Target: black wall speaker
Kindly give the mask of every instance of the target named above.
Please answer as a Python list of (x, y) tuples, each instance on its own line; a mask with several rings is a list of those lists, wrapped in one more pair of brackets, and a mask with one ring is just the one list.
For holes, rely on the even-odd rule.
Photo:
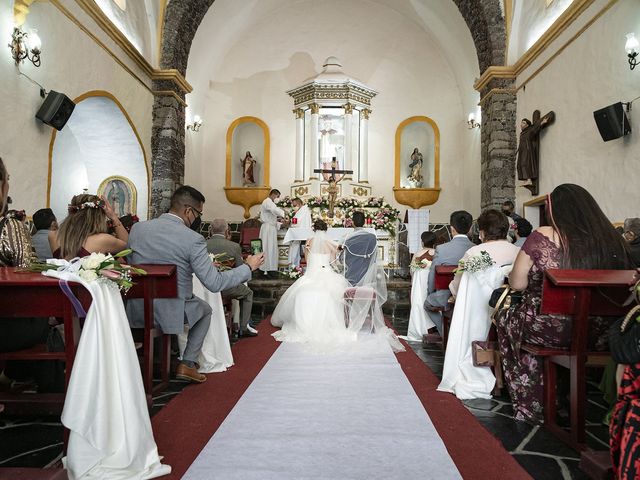
[(64, 94), (50, 90), (42, 105), (36, 114), (36, 117), (44, 123), (53, 127), (59, 131), (64, 127), (71, 115), (75, 107), (75, 103)]
[(616, 103), (593, 112), (594, 118), (603, 140), (606, 141), (612, 140), (631, 133), (631, 129), (630, 124), (621, 102)]

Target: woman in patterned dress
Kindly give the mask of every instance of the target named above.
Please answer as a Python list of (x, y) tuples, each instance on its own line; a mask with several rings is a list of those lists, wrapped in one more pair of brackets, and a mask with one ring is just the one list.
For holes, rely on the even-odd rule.
[[(543, 360), (520, 349), (522, 342), (552, 348), (568, 347), (571, 340), (571, 317), (539, 314), (544, 271), (551, 268), (588, 269), (631, 269), (633, 265), (627, 246), (590, 194), (582, 187), (572, 184), (564, 184), (557, 187), (547, 198), (547, 219), (551, 225), (538, 228), (528, 237), (516, 259), (508, 281), (512, 288), (523, 291), (522, 301), (499, 318), (498, 327), (498, 338), (503, 362), (505, 379), (513, 404), (515, 418), (536, 423), (543, 423)], [(592, 344), (607, 326), (601, 321), (592, 318), (590, 336)]]

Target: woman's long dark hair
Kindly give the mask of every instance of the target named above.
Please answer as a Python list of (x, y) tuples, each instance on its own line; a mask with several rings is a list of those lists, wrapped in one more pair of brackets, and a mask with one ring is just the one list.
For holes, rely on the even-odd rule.
[(589, 192), (582, 187), (574, 184), (562, 184), (555, 188), (547, 199), (547, 206), (548, 216), (554, 229), (560, 237), (562, 256), (562, 267), (574, 269), (629, 269), (634, 267), (628, 248), (624, 240), (617, 232)]

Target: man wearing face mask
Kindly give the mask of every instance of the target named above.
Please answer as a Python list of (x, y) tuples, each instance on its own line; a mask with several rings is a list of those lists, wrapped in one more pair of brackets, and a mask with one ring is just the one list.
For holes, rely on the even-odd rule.
[[(128, 245), (134, 252), (128, 257), (131, 264), (172, 264), (177, 265), (178, 299), (154, 299), (154, 319), (165, 334), (178, 334), (183, 332), (185, 322), (189, 325), (188, 341), (176, 373), (176, 378), (199, 383), (206, 381), (206, 377), (198, 372), (195, 363), (210, 324), (212, 310), (208, 303), (193, 295), (192, 275), (194, 274), (210, 292), (217, 292), (231, 288), (249, 280), (252, 272), (263, 263), (263, 254), (247, 257), (244, 264), (230, 270), (221, 272), (215, 267), (208, 256), (205, 238), (197, 232), (200, 226), (205, 197), (191, 186), (182, 186), (175, 191), (172, 197), (170, 211), (155, 219), (135, 224), (131, 229)], [(139, 328), (144, 326), (143, 299), (127, 301), (127, 314), (132, 327)]]

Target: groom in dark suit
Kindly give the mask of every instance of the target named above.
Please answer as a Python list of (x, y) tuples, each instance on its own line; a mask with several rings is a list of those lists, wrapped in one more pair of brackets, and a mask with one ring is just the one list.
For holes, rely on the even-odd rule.
[[(210, 292), (217, 292), (234, 287), (250, 279), (252, 270), (257, 269), (263, 263), (263, 255), (249, 256), (244, 264), (230, 270), (222, 272), (215, 268), (207, 253), (205, 239), (198, 231), (205, 199), (199, 191), (189, 186), (182, 186), (175, 191), (172, 197), (170, 211), (153, 220), (138, 223), (133, 226), (129, 236), (129, 246), (133, 251), (129, 258), (131, 264), (172, 264), (177, 266), (178, 298), (154, 300), (154, 319), (165, 334), (179, 334), (183, 332), (185, 323), (189, 325), (188, 341), (176, 373), (176, 378), (196, 382), (204, 382), (207, 378), (198, 372), (195, 363), (208, 330), (212, 313), (210, 305), (203, 300), (193, 295), (192, 275), (195, 275)], [(127, 314), (132, 327), (139, 328), (144, 327), (143, 301), (140, 299), (127, 301)]]
[(377, 239), (375, 234), (363, 230), (365, 219), (365, 214), (361, 211), (354, 211), (352, 218), (354, 225), (354, 232), (347, 237), (342, 247), (344, 256), (345, 269), (344, 274), (350, 285), (355, 286), (359, 284), (367, 272), (371, 264), (375, 264), (377, 257)]
[(428, 279), (428, 284), (427, 297), (424, 304), (424, 308), (441, 336), (443, 332), (442, 315), (439, 309), (448, 306), (448, 300), (451, 295), (449, 288), (435, 291), (435, 271), (437, 266), (442, 265), (457, 265), (459, 261), (467, 250), (474, 246), (467, 236), (473, 222), (472, 215), (465, 211), (454, 211), (450, 217), (450, 221), (452, 240), (436, 247), (435, 252), (430, 269)]

